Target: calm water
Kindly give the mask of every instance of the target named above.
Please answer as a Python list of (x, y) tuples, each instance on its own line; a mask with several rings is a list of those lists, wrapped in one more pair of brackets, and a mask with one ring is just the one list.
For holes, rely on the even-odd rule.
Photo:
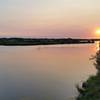
[(75, 85), (80, 83), (87, 79), (90, 75), (95, 75), (96, 71), (92, 64), (92, 61), (88, 61), (91, 56), (91, 55), (95, 54), (96, 50), (95, 44), (87, 44), (83, 45), (65, 45), (59, 46), (61, 45), (55, 46), (36, 46), (32, 47), (28, 46), (24, 47), (0, 47), (0, 100), (71, 100), (69, 99), (75, 96), (79, 94), (78, 93), (75, 87)]

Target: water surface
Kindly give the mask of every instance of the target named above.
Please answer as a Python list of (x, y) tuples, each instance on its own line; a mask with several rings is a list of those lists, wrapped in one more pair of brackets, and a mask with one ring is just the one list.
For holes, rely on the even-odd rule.
[(96, 71), (92, 64), (92, 61), (88, 61), (91, 56), (91, 55), (95, 54), (96, 50), (95, 44), (86, 44), (82, 45), (80, 44), (78, 45), (70, 45), (42, 46), (29, 46), (9, 47), (1, 46), (0, 49), (0, 100), (68, 100), (73, 97), (78, 95), (75, 85), (85, 80), (91, 75), (95, 74), (97, 72)]

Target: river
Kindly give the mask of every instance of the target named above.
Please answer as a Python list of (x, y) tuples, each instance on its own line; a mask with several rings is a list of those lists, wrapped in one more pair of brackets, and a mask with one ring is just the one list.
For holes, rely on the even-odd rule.
[(72, 100), (72, 98), (78, 95), (77, 88), (76, 90), (76, 85), (79, 84), (84, 81), (90, 76), (95, 74), (96, 70), (93, 65), (93, 62), (88, 59), (92, 56), (90, 55), (95, 55), (96, 49), (96, 44), (81, 44), (75, 45), (68, 45), (40, 46), (0, 46), (0, 100)]

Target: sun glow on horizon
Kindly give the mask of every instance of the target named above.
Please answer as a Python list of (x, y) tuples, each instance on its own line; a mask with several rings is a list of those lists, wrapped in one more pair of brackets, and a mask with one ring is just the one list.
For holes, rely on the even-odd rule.
[(95, 32), (96, 36), (100, 36), (100, 27), (98, 28), (96, 28)]

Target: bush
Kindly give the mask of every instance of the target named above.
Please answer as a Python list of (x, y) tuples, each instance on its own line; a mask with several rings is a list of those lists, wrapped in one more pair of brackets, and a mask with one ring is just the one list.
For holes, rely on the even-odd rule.
[(79, 92), (79, 96), (75, 99), (78, 100), (100, 100), (100, 51), (97, 51), (96, 55), (93, 57), (94, 61), (94, 66), (95, 66), (97, 70), (97, 74), (95, 76), (91, 76), (87, 81), (82, 84), (82, 87), (79, 87), (77, 84), (77, 89)]

